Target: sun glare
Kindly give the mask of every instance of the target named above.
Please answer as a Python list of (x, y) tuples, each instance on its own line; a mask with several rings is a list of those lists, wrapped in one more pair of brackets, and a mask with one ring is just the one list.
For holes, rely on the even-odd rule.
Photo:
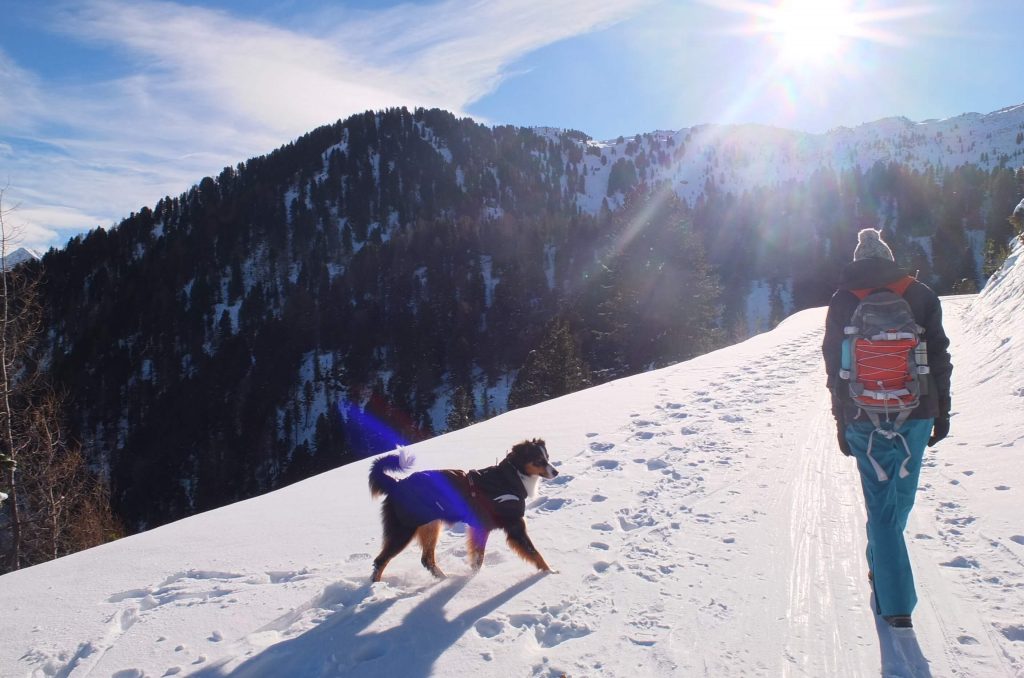
[(778, 57), (775, 64), (794, 69), (798, 67), (827, 67), (835, 65), (855, 43), (897, 46), (907, 45), (905, 31), (894, 30), (897, 24), (908, 25), (935, 11), (931, 4), (918, 4), (884, 8), (866, 8), (856, 0), (698, 0), (703, 3), (745, 17), (745, 23), (733, 31), (740, 34), (762, 36), (768, 41)]
[(805, 61), (829, 57), (837, 53), (841, 48), (844, 41), (853, 31), (853, 18), (842, 2), (823, 0), (789, 0), (779, 5), (775, 11), (768, 29), (780, 43), (780, 52), (787, 61)]
[(766, 23), (763, 28), (778, 42), (780, 55), (785, 62), (812, 64), (816, 61), (830, 59), (840, 52), (846, 40), (855, 33), (855, 16), (850, 12), (848, 3), (838, 0), (786, 0), (765, 13)]

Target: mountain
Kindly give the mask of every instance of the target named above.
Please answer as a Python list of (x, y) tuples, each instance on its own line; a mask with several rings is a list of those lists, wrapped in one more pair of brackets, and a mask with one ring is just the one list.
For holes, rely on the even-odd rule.
[(486, 126), (436, 110), (366, 112), (318, 129), (265, 156), (253, 158), (130, 216), (115, 228), (77, 237), (36, 264), (46, 331), (36, 359), (66, 399), (70, 431), (110, 483), (114, 507), (133, 532), (259, 494), (405, 442), (413, 442), (580, 388), (676, 363), (774, 326), (793, 311), (826, 303), (861, 226), (883, 227), (901, 263), (942, 293), (977, 291), (1013, 232), (1006, 220), (1024, 194), (1024, 172), (1014, 171), (1023, 146), (1024, 106), (993, 113), (918, 124), (896, 119), (816, 136), (757, 126), (707, 126), (598, 143), (580, 131)]
[(511, 412), (410, 447), (420, 469), (490, 466), (518, 439), (543, 436), (561, 474), (528, 503), (527, 522), (533, 541), (558, 573), (538, 576), (498, 538), (492, 539), (482, 571), (471, 577), (460, 526), (443, 532), (437, 557), (451, 577), (438, 583), (422, 568), (414, 548), (394, 559), (380, 584), (369, 585), (370, 562), (380, 545), (378, 506), (366, 489), (367, 459), (259, 497), (1, 577), (0, 662), (5, 675), (126, 676), (544, 675), (549, 676), (829, 675), (1014, 676), (1023, 670), (1024, 538), (1021, 529), (1024, 368), (1024, 252), (1018, 247), (981, 293), (942, 299), (954, 362), (951, 436), (927, 452), (917, 501), (907, 534), (920, 596), (913, 633), (894, 636), (869, 609), (862, 500), (854, 464), (836, 450), (820, 354), (825, 309), (798, 312), (772, 331), (692, 360)]
[(33, 249), (20, 247), (4, 257), (3, 264), (5, 268), (11, 268), (26, 261), (37, 261), (43, 256)]
[[(918, 172), (937, 171), (971, 165), (987, 173), (998, 167), (1024, 167), (1024, 103), (987, 114), (970, 113), (947, 119), (914, 122), (902, 117), (885, 119), (851, 128), (838, 128), (823, 134), (811, 134), (759, 125), (704, 125), (673, 131), (661, 131), (589, 145), (601, 149), (600, 155), (588, 153), (585, 159), (586, 190), (579, 198), (581, 208), (596, 214), (606, 196), (605, 188), (616, 159), (630, 159), (652, 183), (667, 182), (679, 196), (692, 203), (705, 193), (708, 181), (715, 183), (719, 191), (738, 194), (760, 188), (776, 188), (788, 182), (807, 181), (823, 167), (838, 172), (855, 169), (865, 173), (878, 163), (896, 163)], [(543, 128), (538, 132), (557, 139), (559, 131)]]

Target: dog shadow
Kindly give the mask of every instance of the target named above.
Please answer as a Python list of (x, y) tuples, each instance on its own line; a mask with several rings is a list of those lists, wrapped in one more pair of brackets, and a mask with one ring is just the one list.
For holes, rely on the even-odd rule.
[(879, 642), (881, 665), (881, 676), (911, 676), (915, 678), (931, 678), (932, 674), (928, 662), (922, 651), (915, 633), (913, 629), (893, 629), (881, 617), (876, 614), (875, 621)]
[[(213, 666), (192, 674), (193, 678), (261, 678), (267, 676), (385, 675), (430, 675), (438, 658), (477, 622), (538, 582), (546, 573), (539, 572), (449, 620), (445, 614), (445, 607), (469, 581), (470, 577), (451, 577), (422, 594), (420, 602), (395, 626), (371, 633), (362, 633), (399, 598), (372, 603), (355, 612), (345, 609), (334, 612), (315, 627), (296, 637), (274, 644), (230, 671)], [(364, 598), (371, 593), (368, 585), (359, 590)]]

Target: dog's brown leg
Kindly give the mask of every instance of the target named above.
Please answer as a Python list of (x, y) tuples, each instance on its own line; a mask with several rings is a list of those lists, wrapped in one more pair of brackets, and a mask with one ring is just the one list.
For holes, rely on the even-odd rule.
[(468, 554), (471, 566), (475, 571), (480, 569), (483, 563), (489, 531), (482, 528), (470, 526), (467, 533)]
[(526, 533), (525, 521), (521, 519), (506, 528), (507, 537), (507, 541), (511, 549), (518, 555), (525, 560), (532, 563), (541, 571), (551, 571), (545, 560), (539, 553)]
[(390, 560), (403, 550), (409, 543), (416, 532), (415, 528), (392, 526), (393, 532), (386, 530), (384, 536), (384, 545), (380, 553), (373, 562), (372, 582), (379, 582), (383, 572)]
[(435, 521), (419, 527), (416, 534), (422, 548), (421, 564), (437, 578), (442, 579), (446, 576), (439, 568), (436, 563), (435, 556), (435, 550), (439, 535), (442, 528), (442, 521)]

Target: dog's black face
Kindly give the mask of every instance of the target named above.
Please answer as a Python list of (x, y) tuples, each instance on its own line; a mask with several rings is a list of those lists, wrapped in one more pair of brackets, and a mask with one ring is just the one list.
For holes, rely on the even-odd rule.
[(548, 479), (553, 479), (558, 475), (558, 471), (550, 464), (545, 442), (541, 439), (534, 439), (530, 441), (524, 441), (514, 446), (507, 457), (521, 474), (528, 476), (538, 476)]

